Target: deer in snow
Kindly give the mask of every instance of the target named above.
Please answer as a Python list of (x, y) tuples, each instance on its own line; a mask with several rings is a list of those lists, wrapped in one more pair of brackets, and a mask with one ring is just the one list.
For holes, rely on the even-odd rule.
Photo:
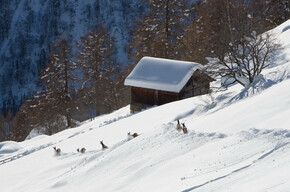
[(58, 154), (62, 151), (61, 150), (60, 148), (53, 147), (54, 151), (55, 149), (56, 154)]
[(104, 149), (109, 148), (103, 143), (103, 139), (102, 141), (100, 141), (101, 146), (102, 144), (102, 149)]
[(179, 131), (183, 130), (182, 129), (182, 127), (179, 121), (180, 120), (177, 120), (177, 124), (176, 129)]
[(78, 147), (77, 152), (84, 153), (85, 153), (86, 149), (87, 148), (83, 148), (79, 149)]
[(128, 133), (128, 137), (133, 138), (137, 137), (138, 135), (139, 137), (138, 133), (133, 133), (132, 135), (129, 131)]
[(188, 132), (187, 128), (183, 122), (182, 124), (183, 128), (182, 129), (184, 134), (187, 134)]

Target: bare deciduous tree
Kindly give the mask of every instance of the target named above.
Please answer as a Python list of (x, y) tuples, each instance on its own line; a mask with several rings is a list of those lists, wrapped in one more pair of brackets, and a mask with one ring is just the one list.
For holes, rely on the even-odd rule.
[[(221, 77), (233, 80), (230, 82), (237, 82), (244, 86), (253, 82), (255, 77), (260, 74), (262, 70), (271, 64), (270, 59), (273, 55), (279, 46), (275, 43), (271, 34), (258, 35), (263, 33), (267, 26), (267, 22), (263, 16), (263, 11), (256, 8), (265, 9), (266, 5), (265, 1), (253, 1), (253, 2), (229, 0), (211, 0), (197, 6), (198, 20), (192, 23), (189, 28), (187, 34), (183, 40), (186, 47), (183, 58), (190, 60), (198, 61), (207, 65), (207, 70), (214, 78)], [(214, 58), (207, 63), (206, 57)], [(207, 12), (210, 8), (211, 12)]]
[[(226, 52), (230, 50), (229, 43), (234, 41), (236, 39), (240, 39), (245, 36), (249, 36), (253, 30), (260, 34), (276, 26), (272, 20), (272, 16), (280, 16), (272, 5), (286, 5), (284, 0), (278, 1), (274, 0), (266, 1), (262, 0), (248, 1), (224, 0), (211, 0), (198, 4), (196, 7), (197, 15), (197, 19), (192, 22), (187, 29), (187, 33), (182, 40), (185, 47), (183, 52), (182, 59), (196, 61), (205, 64), (206, 62), (205, 57), (224, 57)], [(283, 9), (283, 6), (279, 6), (281, 13)], [(286, 7), (283, 12), (287, 12)], [(284, 19), (287, 16), (283, 16)]]
[(249, 37), (245, 36), (240, 39), (236, 39), (234, 42), (230, 42), (229, 49), (224, 58), (209, 58), (209, 62), (206, 68), (208, 73), (217, 78), (219, 77), (224, 78), (224, 85), (226, 85), (230, 82), (231, 83), (237, 82), (243, 86), (246, 86), (252, 83), (259, 74), (267, 67), (273, 64), (271, 60), (276, 53), (279, 49), (279, 45), (275, 41), (272, 34), (268, 33), (258, 35), (254, 30)]

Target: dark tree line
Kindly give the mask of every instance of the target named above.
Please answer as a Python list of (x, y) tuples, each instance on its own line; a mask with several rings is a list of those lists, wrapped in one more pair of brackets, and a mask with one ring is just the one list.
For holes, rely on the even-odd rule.
[(77, 121), (81, 121), (87, 119), (115, 110), (124, 105), (117, 96), (117, 92), (116, 85), (118, 85), (121, 77), (117, 74), (118, 64), (113, 60), (114, 44), (114, 39), (111, 38), (107, 30), (101, 24), (93, 30), (80, 38), (80, 42), (75, 42), (77, 50), (73, 55), (72, 44), (64, 37), (56, 42), (50, 54), (50, 61), (41, 73), (40, 81), (45, 88), (30, 101), (30, 106), (33, 106), (33, 114), (32, 127), (40, 128), (44, 129), (47, 134), (52, 134), (67, 128), (76, 126)]
[(189, 1), (185, 0), (145, 0), (150, 8), (150, 12), (146, 15), (141, 17), (139, 21), (137, 22), (137, 26), (132, 35), (132, 41), (129, 47), (131, 60), (138, 61), (144, 56), (153, 56), (158, 57), (175, 59), (180, 58), (181, 53), (180, 46), (181, 40), (186, 33), (186, 27), (195, 17), (194, 4)]
[(84, 37), (82, 37), (80, 43), (76, 44), (80, 51), (77, 56), (78, 65), (83, 72), (83, 78), (82, 91), (86, 92), (82, 98), (85, 103), (91, 107), (92, 117), (100, 115), (103, 111), (102, 110), (106, 104), (100, 98), (106, 98), (106, 90), (110, 88), (107, 86), (107, 82), (109, 82), (114, 69), (112, 57), (114, 49), (114, 41), (109, 35), (107, 31), (106, 31), (101, 24), (98, 28), (89, 33)]
[[(125, 68), (121, 66), (113, 57), (115, 50), (114, 41), (107, 30), (101, 25), (80, 38), (79, 42), (70, 42), (68, 37), (63, 36), (52, 45), (50, 53), (45, 53), (42, 49), (42, 57), (41, 62), (44, 67), (39, 78), (39, 84), (43, 86), (43, 90), (39, 92), (32, 98), (24, 102), (16, 115), (10, 111), (4, 116), (0, 111), (0, 140), (23, 140), (32, 129), (37, 129), (47, 134), (52, 134), (69, 127), (73, 127), (80, 121), (93, 118), (98, 115), (110, 112), (128, 104), (129, 92), (128, 88), (124, 87), (123, 82), (136, 63), (144, 56), (152, 56), (156, 57), (194, 61), (207, 65), (213, 76), (219, 76), (231, 78), (245, 86), (242, 77), (247, 78), (249, 83), (268, 65), (269, 58), (277, 47), (268, 35), (259, 36), (264, 32), (289, 19), (289, 2), (285, 0), (254, 1), (234, 0), (215, 0), (207, 1), (201, 0), (192, 2), (184, 0), (143, 0), (148, 6), (148, 12), (136, 19), (136, 27), (132, 32), (132, 38), (127, 50), (132, 63)], [(215, 58), (208, 61), (208, 57)], [(57, 0), (55, 6), (58, 6)]]
[[(285, 16), (281, 15), (276, 10), (271, 8), (275, 3), (278, 4), (284, 1), (246, 1), (228, 0), (224, 1), (220, 0), (213, 0), (197, 6), (197, 11), (199, 14), (199, 19), (190, 25), (188, 30), (189, 32), (184, 39), (186, 50), (191, 50), (184, 55), (182, 59), (194, 60), (207, 65), (207, 72), (216, 78), (222, 78), (226, 80), (225, 87), (230, 83), (237, 82), (244, 86), (246, 86), (254, 81), (255, 77), (259, 75), (263, 69), (270, 65), (270, 60), (279, 50), (279, 46), (274, 40), (275, 38), (270, 34), (260, 35), (264, 32), (275, 27), (273, 18), (280, 16), (281, 22)], [(209, 60), (206, 58), (212, 58)]]
[[(198, 19), (190, 24), (187, 30), (188, 32), (183, 40), (185, 46), (184, 48), (185, 52), (181, 59), (192, 60), (205, 64), (206, 60), (205, 58), (210, 56), (215, 57), (223, 58), (226, 53), (231, 49), (229, 45), (232, 42), (241, 40), (243, 38), (251, 36), (251, 34), (254, 30), (258, 35), (280, 24), (290, 18), (289, 4), (283, 0), (272, 0), (268, 1), (260, 0), (254, 1), (232, 0), (210, 0), (212, 1), (207, 1), (196, 6), (196, 10), (198, 14)], [(274, 7), (280, 7), (280, 9), (276, 8)]]
[[(0, 113), (1, 140), (24, 140), (32, 129), (36, 129), (40, 132), (51, 135), (64, 129), (76, 126), (77, 122), (91, 118), (117, 109), (127, 104), (129, 99), (126, 89), (123, 84), (124, 79), (128, 73), (126, 70), (120, 72), (119, 66), (113, 58), (113, 54), (115, 50), (114, 41), (110, 36), (107, 30), (101, 24), (93, 30), (80, 38), (80, 42), (73, 43), (67, 40), (66, 36), (63, 36), (51, 46), (51, 51), (48, 56), (48, 61), (43, 69), (39, 78), (39, 83), (44, 88), (27, 101), (23, 103), (15, 117), (10, 110), (6, 116)], [(75, 46), (76, 52), (72, 51)]]

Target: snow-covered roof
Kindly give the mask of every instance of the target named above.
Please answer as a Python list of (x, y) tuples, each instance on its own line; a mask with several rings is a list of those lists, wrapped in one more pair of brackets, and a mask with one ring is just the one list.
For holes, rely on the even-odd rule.
[(138, 87), (171, 92), (180, 92), (185, 85), (193, 74), (197, 69), (202, 69), (203, 65), (193, 62), (181, 61), (150, 57), (143, 57), (136, 66), (126, 79), (124, 84), (128, 86)]

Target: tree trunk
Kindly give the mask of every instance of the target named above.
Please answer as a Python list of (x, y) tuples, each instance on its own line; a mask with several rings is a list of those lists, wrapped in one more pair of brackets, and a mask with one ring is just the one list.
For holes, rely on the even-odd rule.
[(70, 115), (69, 113), (66, 117), (67, 123), (67, 127), (70, 127), (71, 129), (72, 125), (72, 120)]
[(166, 48), (165, 46), (165, 58), (168, 58), (169, 38), (169, 0), (166, 0), (166, 21), (165, 26), (166, 38), (165, 42), (166, 40), (165, 44)]

